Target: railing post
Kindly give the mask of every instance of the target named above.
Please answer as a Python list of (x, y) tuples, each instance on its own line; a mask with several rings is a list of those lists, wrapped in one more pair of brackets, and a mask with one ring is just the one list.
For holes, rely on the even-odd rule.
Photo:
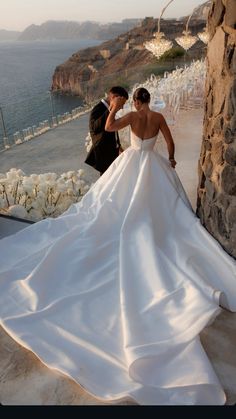
[(6, 128), (4, 120), (2, 108), (0, 106), (0, 119), (2, 127), (3, 135), (3, 137), (4, 147), (8, 146), (7, 142), (8, 140)]
[(58, 125), (58, 119), (56, 114), (55, 113), (55, 109), (54, 105), (53, 94), (51, 90), (49, 91), (50, 97), (51, 108), (52, 116), (52, 124), (54, 124), (54, 118), (56, 118), (56, 122)]

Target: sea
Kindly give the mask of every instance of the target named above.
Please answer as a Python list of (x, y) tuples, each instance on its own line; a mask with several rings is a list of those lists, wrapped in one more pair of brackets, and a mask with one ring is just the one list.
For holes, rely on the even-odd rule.
[(77, 96), (61, 95), (59, 94), (53, 95), (53, 104), (50, 92), (53, 74), (56, 67), (64, 62), (74, 53), (81, 49), (97, 45), (103, 41), (93, 40), (81, 40), (25, 41), (9, 41), (0, 42), (0, 149), (2, 149), (3, 143), (3, 137), (7, 135), (11, 142), (14, 133), (40, 123), (51, 118), (52, 113), (59, 115), (69, 112), (73, 109), (84, 105), (83, 100)]

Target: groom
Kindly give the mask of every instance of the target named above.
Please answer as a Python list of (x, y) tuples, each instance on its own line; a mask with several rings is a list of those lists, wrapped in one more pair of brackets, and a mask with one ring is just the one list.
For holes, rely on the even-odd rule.
[(105, 126), (107, 118), (109, 114), (109, 108), (111, 100), (115, 97), (123, 97), (124, 105), (128, 98), (128, 93), (123, 87), (119, 86), (115, 86), (110, 89), (106, 98), (101, 100), (92, 110), (90, 116), (89, 125), (89, 129), (92, 141), (92, 147), (87, 156), (85, 162), (99, 171), (101, 176), (105, 172), (112, 162), (118, 157), (119, 153), (123, 151), (119, 140), (118, 132), (109, 132), (105, 131)]

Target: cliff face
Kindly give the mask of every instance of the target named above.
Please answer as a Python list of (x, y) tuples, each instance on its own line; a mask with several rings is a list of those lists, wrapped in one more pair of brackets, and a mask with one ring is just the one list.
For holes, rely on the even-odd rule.
[(202, 222), (208, 230), (224, 247), (229, 253), (236, 258), (236, 13), (235, 0), (213, 0), (208, 23), (210, 38), (207, 57), (208, 69), (206, 87), (206, 96), (203, 141), (199, 163), (199, 179), (197, 211)]
[[(72, 55), (67, 61), (56, 68), (53, 76), (52, 87), (52, 91), (60, 91), (64, 93), (74, 94), (84, 96), (88, 101), (94, 99), (96, 95), (103, 94), (111, 84), (121, 84), (125, 86), (128, 80), (134, 83), (140, 80), (139, 74), (147, 66), (158, 62), (152, 54), (143, 47), (144, 42), (153, 38), (153, 33), (157, 31), (158, 27), (158, 20), (151, 18), (145, 18), (141, 25), (119, 36), (113, 40), (107, 41), (98, 46), (82, 50)], [(161, 30), (166, 34), (167, 38), (173, 40), (178, 36), (180, 36), (185, 28), (185, 21), (169, 20), (162, 20), (161, 25)], [(190, 51), (190, 58), (202, 56), (206, 47), (199, 40)], [(193, 20), (190, 24), (189, 28), (194, 35), (202, 31), (205, 26), (206, 22), (202, 20)], [(174, 40), (175, 47), (177, 45)]]

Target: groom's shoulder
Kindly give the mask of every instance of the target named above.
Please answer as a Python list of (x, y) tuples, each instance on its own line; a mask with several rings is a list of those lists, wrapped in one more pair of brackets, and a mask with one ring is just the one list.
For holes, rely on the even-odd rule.
[(91, 108), (90, 116), (95, 116), (100, 113), (102, 112), (103, 113), (106, 108), (104, 104), (101, 101), (99, 102), (95, 105), (94, 105), (92, 109)]
[(92, 113), (95, 109), (95, 111), (100, 109), (104, 109), (105, 107), (105, 106), (102, 101), (99, 101), (98, 103), (94, 105), (91, 111)]

